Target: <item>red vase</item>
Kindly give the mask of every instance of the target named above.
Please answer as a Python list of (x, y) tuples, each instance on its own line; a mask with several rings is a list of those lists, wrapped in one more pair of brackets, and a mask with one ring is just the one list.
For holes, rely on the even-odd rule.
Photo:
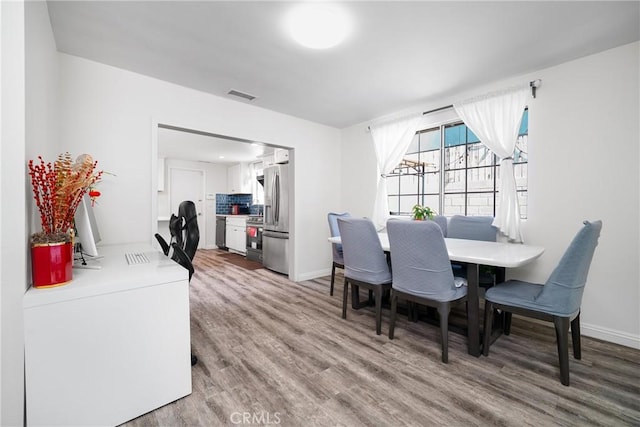
[(34, 244), (31, 249), (32, 263), (32, 280), (34, 288), (45, 288), (59, 286), (67, 284), (72, 281), (73, 253), (73, 246), (71, 242), (64, 242), (60, 243), (40, 244)]

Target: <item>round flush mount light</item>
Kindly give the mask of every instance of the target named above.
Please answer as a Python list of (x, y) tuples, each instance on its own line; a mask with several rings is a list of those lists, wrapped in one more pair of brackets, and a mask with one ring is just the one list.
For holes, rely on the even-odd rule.
[(287, 27), (294, 40), (303, 46), (314, 49), (326, 49), (335, 46), (344, 40), (348, 34), (350, 29), (350, 25), (349, 20), (344, 11), (338, 5), (329, 3), (304, 3), (293, 8), (287, 17)]

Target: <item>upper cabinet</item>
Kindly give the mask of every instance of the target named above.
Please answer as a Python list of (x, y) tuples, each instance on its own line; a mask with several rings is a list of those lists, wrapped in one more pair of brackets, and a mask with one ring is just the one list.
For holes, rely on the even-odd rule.
[(279, 164), (288, 163), (289, 161), (289, 150), (287, 149), (282, 149), (278, 148), (280, 149), (275, 149), (273, 155), (274, 159), (274, 163)]
[(263, 164), (263, 168), (270, 167), (268, 166), (272, 166), (276, 163), (275, 162), (274, 154), (272, 153), (262, 157)]
[(251, 185), (249, 179), (249, 169), (247, 163), (239, 163), (239, 164), (228, 167), (227, 172), (228, 193), (233, 194), (242, 193), (251, 194)]

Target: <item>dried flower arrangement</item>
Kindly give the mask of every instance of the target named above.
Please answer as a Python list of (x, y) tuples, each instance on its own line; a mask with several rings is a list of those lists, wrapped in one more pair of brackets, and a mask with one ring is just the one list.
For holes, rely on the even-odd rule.
[(32, 243), (36, 244), (49, 243), (70, 242), (75, 212), (82, 198), (100, 179), (103, 172), (96, 170), (97, 164), (90, 155), (84, 154), (78, 156), (74, 162), (69, 152), (59, 155), (54, 163), (45, 163), (41, 156), (37, 157), (40, 161), (38, 165), (31, 159), (28, 164), (34, 196), (40, 215), (42, 231), (32, 235)]

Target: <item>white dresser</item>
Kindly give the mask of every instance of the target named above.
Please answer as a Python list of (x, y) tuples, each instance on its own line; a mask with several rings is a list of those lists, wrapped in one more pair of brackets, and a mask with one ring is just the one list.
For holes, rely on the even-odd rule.
[[(74, 270), (72, 284), (48, 290), (29, 288), (24, 297), (26, 425), (67, 426), (118, 425), (191, 393), (189, 288), (187, 271), (158, 251), (146, 245), (101, 246), (100, 270)], [(144, 252), (150, 263), (127, 265), (125, 252)]]

